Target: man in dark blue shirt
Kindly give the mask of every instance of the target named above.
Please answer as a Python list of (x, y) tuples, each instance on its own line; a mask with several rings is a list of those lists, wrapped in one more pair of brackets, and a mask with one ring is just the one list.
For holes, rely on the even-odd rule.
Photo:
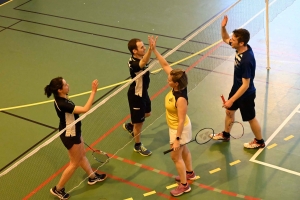
[(231, 124), (235, 118), (235, 113), (237, 109), (240, 109), (243, 121), (248, 121), (253, 132), (255, 136), (254, 140), (248, 143), (244, 143), (244, 148), (264, 148), (265, 144), (262, 137), (260, 124), (256, 118), (254, 98), (256, 97), (256, 89), (253, 82), (255, 75), (256, 63), (255, 59), (254, 54), (251, 47), (247, 44), (250, 39), (250, 34), (247, 30), (242, 28), (234, 30), (231, 39), (227, 32), (226, 27), (229, 17), (225, 16), (221, 24), (221, 32), (223, 41), (229, 45), (236, 50), (234, 69), (233, 85), (229, 94), (228, 100), (224, 103), (223, 107), (226, 108), (226, 112), (225, 125), (224, 131), (211, 137), (216, 140), (230, 141), (230, 136)]

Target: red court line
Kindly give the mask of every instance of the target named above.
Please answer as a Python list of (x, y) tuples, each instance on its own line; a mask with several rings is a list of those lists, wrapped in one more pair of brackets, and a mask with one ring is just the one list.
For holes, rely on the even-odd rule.
[[(93, 147), (94, 146), (110, 134), (121, 125), (128, 119), (130, 118), (130, 115), (127, 115), (127, 116), (116, 124), (109, 130), (100, 137), (94, 142), (89, 146)], [(66, 168), (63, 168), (59, 169), (56, 173), (52, 175), (26, 196), (26, 199), (30, 198), (32, 196), (48, 183), (53, 179), (61, 172)], [(186, 71), (188, 72), (204, 59), (207, 57), (221, 45), (222, 44), (220, 41), (220, 43), (210, 50), (197, 61), (189, 67), (188, 67)], [(166, 86), (165, 86), (157, 92), (151, 97), (151, 100), (155, 99), (156, 97), (169, 87), (168, 83)], [(128, 159), (128, 162), (132, 162), (134, 161), (129, 161)], [(67, 165), (63, 166), (65, 167)]]
[[(108, 174), (106, 173), (109, 178), (113, 179), (126, 184), (134, 187), (138, 188), (147, 192), (153, 191), (153, 189), (148, 188), (139, 184), (126, 180), (111, 174)], [(169, 195), (167, 195), (161, 192), (157, 192), (156, 190), (156, 195), (163, 197), (167, 199), (175, 200), (176, 198), (173, 197)], [(106, 172), (102, 172), (98, 170), (96, 170), (100, 173), (104, 173)], [(94, 171), (97, 169), (93, 169)]]
[[(250, 197), (252, 196), (247, 196), (233, 192), (225, 190), (221, 190), (217, 188), (210, 186), (198, 183), (194, 181), (188, 181), (190, 185), (191, 184), (192, 184), (204, 189), (216, 192), (218, 192), (225, 195), (236, 197), (240, 196), (242, 198), (241, 196), (244, 196), (244, 199), (255, 200), (261, 200), (260, 198)], [(150, 171), (155, 172), (157, 173), (155, 168), (142, 164), (137, 163), (132, 161), (130, 162), (127, 161), (129, 160), (115, 155), (114, 158), (122, 162), (134, 165), (135, 166), (141, 168), (143, 168)], [(165, 176), (173, 178), (176, 175), (173, 175), (167, 172), (161, 171), (163, 170), (157, 170), (159, 171), (158, 174), (161, 174)], [(140, 165), (135, 165), (135, 164), (139, 164)], [(118, 159), (119, 158), (121, 159)]]
[(42, 188), (46, 185), (59, 174), (70, 164), (68, 163), (65, 165), (52, 175), (41, 184), (27, 195), (23, 198), (23, 200), (27, 200), (28, 199), (36, 193)]

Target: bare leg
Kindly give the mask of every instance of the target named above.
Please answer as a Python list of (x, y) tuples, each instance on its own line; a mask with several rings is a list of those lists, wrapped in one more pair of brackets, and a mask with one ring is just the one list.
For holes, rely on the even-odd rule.
[(189, 172), (193, 171), (192, 163), (191, 154), (187, 146), (185, 145), (181, 147), (183, 149), (182, 153), (182, 157), (186, 168), (186, 171), (191, 171)]
[(140, 143), (140, 137), (141, 133), (140, 135), (142, 129), (143, 123), (135, 123), (134, 126), (133, 130), (135, 138), (135, 143)]
[(56, 186), (57, 190), (61, 190), (64, 186), (66, 183), (71, 177), (75, 171), (80, 165), (81, 159), (82, 159), (81, 144), (74, 144), (71, 149), (68, 150), (68, 153), (70, 158), (70, 162), (69, 164), (62, 174), (62, 175), (57, 185)]
[(230, 133), (232, 126), (231, 128), (231, 124), (235, 119), (235, 112), (237, 111), (227, 110), (226, 110), (225, 125), (224, 131), (228, 133)]
[[(182, 157), (183, 149), (185, 148), (179, 148), (178, 150), (174, 151), (171, 152), (171, 157), (175, 165), (179, 175), (181, 183), (185, 184), (187, 182), (186, 177), (186, 169), (184, 159), (183, 161)], [(172, 149), (172, 146), (171, 147)]]
[(259, 123), (257, 119), (256, 118), (255, 116), (253, 119), (249, 121), (249, 123), (253, 133), (254, 133), (255, 137), (257, 140), (261, 140), (262, 138), (261, 128)]
[(95, 178), (95, 174), (92, 169), (88, 160), (86, 157), (85, 153), (86, 155), (86, 153), (83, 141), (83, 139), (81, 136), (81, 145), (80, 143), (81, 147), (82, 157), (80, 164), (80, 167), (88, 174), (90, 178)]

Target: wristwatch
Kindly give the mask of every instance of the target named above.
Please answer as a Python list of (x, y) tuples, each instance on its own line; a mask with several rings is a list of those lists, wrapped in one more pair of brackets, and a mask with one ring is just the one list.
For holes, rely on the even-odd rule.
[(177, 140), (179, 141), (181, 138), (177, 136), (176, 139)]

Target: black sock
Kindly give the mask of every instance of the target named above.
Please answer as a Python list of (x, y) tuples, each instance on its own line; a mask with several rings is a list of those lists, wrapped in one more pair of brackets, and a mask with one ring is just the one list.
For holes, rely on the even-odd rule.
[(183, 184), (184, 183), (180, 183), (184, 186), (187, 186), (187, 183)]
[(194, 172), (192, 171), (186, 171), (187, 174), (192, 174)]
[(256, 140), (258, 144), (263, 144), (264, 142), (264, 140), (263, 139), (259, 140), (255, 138), (255, 140)]
[(228, 138), (229, 136), (230, 138), (230, 133), (223, 131), (222, 134), (223, 132), (223, 136)]
[(135, 147), (140, 147), (141, 146), (141, 142), (137, 143), (135, 143)]

